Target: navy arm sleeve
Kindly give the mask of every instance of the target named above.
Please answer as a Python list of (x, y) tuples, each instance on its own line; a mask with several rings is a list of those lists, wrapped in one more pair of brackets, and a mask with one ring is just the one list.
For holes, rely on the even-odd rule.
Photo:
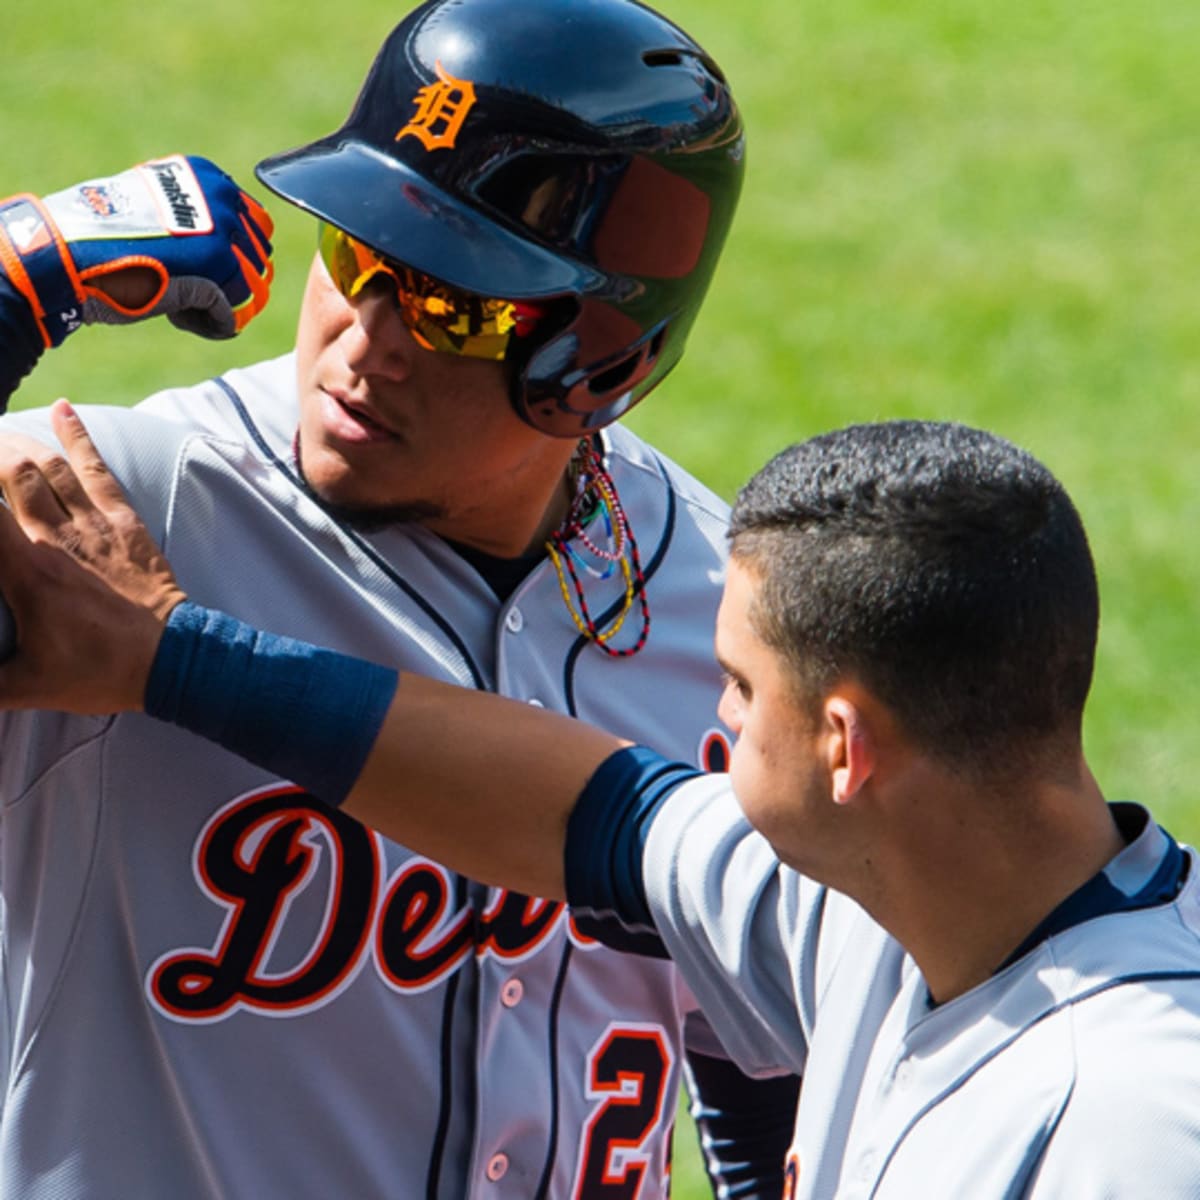
[(42, 354), (44, 347), (35, 319), (24, 296), (13, 286), (0, 267), (0, 412), (5, 411), (9, 400), (23, 379), (32, 369)]

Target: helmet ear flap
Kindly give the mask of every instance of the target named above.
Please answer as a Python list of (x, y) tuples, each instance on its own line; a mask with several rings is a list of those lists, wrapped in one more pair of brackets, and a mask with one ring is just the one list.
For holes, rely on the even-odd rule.
[(519, 417), (548, 436), (576, 438), (596, 431), (622, 416), (667, 372), (662, 353), (668, 337), (670, 321), (665, 319), (631, 345), (625, 344), (617, 353), (580, 367), (580, 338), (570, 327), (537, 348), (518, 370), (513, 381), (512, 400)]

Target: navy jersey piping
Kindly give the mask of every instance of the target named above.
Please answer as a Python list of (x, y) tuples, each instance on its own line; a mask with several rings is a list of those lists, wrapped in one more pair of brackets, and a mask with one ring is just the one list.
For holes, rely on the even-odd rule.
[(559, 1039), (558, 1032), (561, 1001), (574, 949), (568, 939), (554, 985), (547, 1042), (551, 1117), (547, 1143), (546, 1161), (534, 1200), (547, 1200), (557, 1154), (557, 1147), (559, 1136)]
[(303, 486), (301, 479), (274, 451), (257, 428), (244, 403), (232, 385), (221, 376), (213, 380), (228, 396), (255, 444), (273, 466), (299, 490), (316, 502), (345, 535), (402, 591), (414, 602), (448, 639), (461, 656), (471, 675), (473, 685), (480, 690), (488, 690), (483, 675), (460, 635), (439, 612), (388, 564), (386, 560), (364, 539), (329, 512), (311, 492)]
[[(452, 1049), (455, 1005), (461, 974), (457, 970), (447, 982), (446, 993), (444, 997), (442, 1035), (440, 1045), (441, 1069), (441, 1099), (438, 1121), (431, 1149), (429, 1171), (427, 1179), (427, 1200), (437, 1200), (452, 1111), (453, 1077), (453, 1058)], [(467, 884), (461, 875), (455, 877), (455, 901), (460, 908), (468, 903)]]

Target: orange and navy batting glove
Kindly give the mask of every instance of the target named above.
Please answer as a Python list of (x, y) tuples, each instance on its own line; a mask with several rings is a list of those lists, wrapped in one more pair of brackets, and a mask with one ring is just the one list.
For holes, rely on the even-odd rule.
[[(177, 327), (211, 338), (232, 338), (266, 305), (273, 276), (272, 247), (273, 222), (265, 209), (208, 159), (176, 155), (146, 162), (115, 176), (88, 181), (40, 199), (27, 193), (0, 200), (0, 268), (11, 286), (26, 299), (46, 348), (57, 346), (80, 325), (91, 323), (125, 324), (164, 313)], [(137, 308), (124, 307), (101, 289), (106, 277), (129, 268), (148, 268), (158, 279), (153, 295)]]

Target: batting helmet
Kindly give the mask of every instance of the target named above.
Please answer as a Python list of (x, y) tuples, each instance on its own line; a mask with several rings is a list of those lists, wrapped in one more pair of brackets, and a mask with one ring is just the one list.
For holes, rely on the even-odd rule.
[(712, 275), (735, 208), (745, 164), (741, 119), (722, 71), (696, 42), (667, 19), (632, 0), (430, 0), (409, 14), (384, 42), (346, 123), (333, 134), (258, 164), (264, 185), (386, 256), (469, 292), (512, 300), (545, 300), (548, 316), (520, 346), (513, 365), (512, 398), (518, 414), (550, 436), (576, 437), (615, 420), (661, 381), (678, 360)]

